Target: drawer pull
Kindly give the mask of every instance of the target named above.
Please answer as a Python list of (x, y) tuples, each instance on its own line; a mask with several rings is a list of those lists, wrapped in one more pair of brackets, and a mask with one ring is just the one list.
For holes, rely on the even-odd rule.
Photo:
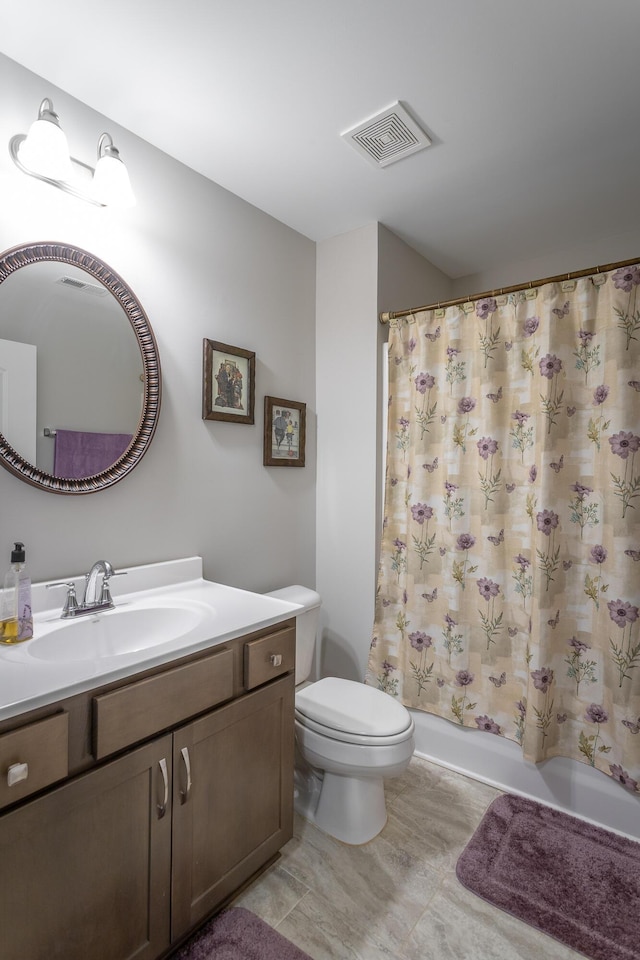
[(162, 758), (159, 762), (159, 765), (163, 779), (163, 786), (164, 794), (162, 803), (158, 804), (157, 807), (158, 819), (161, 819), (165, 816), (168, 802), (169, 790), (167, 763), (166, 759)]
[(28, 764), (26, 763), (15, 763), (9, 766), (7, 773), (7, 784), (9, 788), (28, 779)]
[(272, 654), (270, 657), (270, 662), (272, 666), (277, 667), (281, 666), (283, 658), (281, 654)]
[(188, 800), (190, 795), (192, 785), (190, 761), (188, 749), (186, 746), (181, 749), (181, 754), (185, 768), (186, 774), (186, 786), (184, 790), (180, 790), (181, 801), (184, 805)]

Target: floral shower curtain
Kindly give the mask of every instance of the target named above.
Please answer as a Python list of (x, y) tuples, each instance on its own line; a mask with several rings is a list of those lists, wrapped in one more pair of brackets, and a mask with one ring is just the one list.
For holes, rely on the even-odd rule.
[(521, 743), (526, 758), (535, 762), (561, 754), (588, 763), (640, 796), (640, 265), (415, 314), (390, 323), (388, 441), (384, 523), (374, 629), (367, 680), (412, 707)]

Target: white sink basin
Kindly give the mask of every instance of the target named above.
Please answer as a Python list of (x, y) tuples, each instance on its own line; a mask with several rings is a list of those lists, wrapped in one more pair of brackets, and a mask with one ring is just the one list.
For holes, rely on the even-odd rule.
[[(128, 568), (118, 571), (128, 575), (112, 582), (115, 610), (64, 620), (60, 618), (62, 596), (54, 597), (48, 589), (50, 581), (32, 584), (32, 602), (34, 618), (34, 638), (20, 644), (0, 646), (0, 722), (95, 688), (192, 655), (197, 655), (235, 638), (259, 631), (297, 615), (300, 609), (298, 604), (203, 579), (202, 558), (191, 557)], [(85, 584), (81, 573), (68, 579), (65, 573), (64, 580), (73, 579), (79, 596)]]
[(28, 642), (30, 655), (42, 661), (82, 661), (124, 656), (169, 642), (174, 642), (186, 637), (212, 613), (205, 606), (197, 603), (178, 602), (151, 606), (127, 606), (96, 614), (89, 614), (73, 619), (62, 621), (44, 634)]

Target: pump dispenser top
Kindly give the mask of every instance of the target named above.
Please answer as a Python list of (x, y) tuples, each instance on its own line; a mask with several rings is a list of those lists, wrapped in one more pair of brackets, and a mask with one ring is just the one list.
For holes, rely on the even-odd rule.
[(25, 564), (26, 554), (23, 542), (14, 542), (14, 548), (11, 553), (11, 564), (17, 563), (18, 564)]

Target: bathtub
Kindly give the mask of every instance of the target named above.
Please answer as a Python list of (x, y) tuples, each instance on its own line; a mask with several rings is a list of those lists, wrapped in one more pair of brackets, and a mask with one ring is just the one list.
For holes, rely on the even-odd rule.
[(524, 760), (519, 744), (503, 738), (458, 725), (432, 714), (411, 710), (415, 725), (415, 755), (504, 791), (527, 797), (633, 839), (640, 840), (640, 795), (632, 794), (615, 781), (590, 766), (568, 758), (558, 757), (535, 764)]

